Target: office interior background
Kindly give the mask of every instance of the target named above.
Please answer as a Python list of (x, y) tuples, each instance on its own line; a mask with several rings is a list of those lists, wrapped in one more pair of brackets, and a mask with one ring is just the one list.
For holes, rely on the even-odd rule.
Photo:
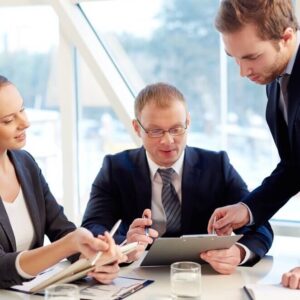
[[(64, 207), (69, 218), (79, 225), (88, 200), (91, 185), (102, 164), (102, 160), (105, 155), (136, 147), (141, 144), (131, 128), (134, 96), (147, 84), (162, 81), (175, 85), (185, 94), (191, 114), (192, 122), (188, 135), (188, 145), (215, 150), (226, 150), (233, 164), (252, 190), (274, 169), (279, 160), (277, 152), (265, 120), (266, 95), (264, 86), (258, 86), (239, 76), (238, 68), (234, 61), (226, 56), (218, 33), (214, 28), (213, 21), (220, 0), (81, 0), (0, 0), (0, 74), (5, 76), (17, 86), (23, 96), (31, 126), (28, 131), (26, 148), (37, 160), (56, 198)], [(296, 195), (271, 220), (277, 234), (300, 236), (300, 196)], [(300, 21), (300, 0), (294, 3)]]

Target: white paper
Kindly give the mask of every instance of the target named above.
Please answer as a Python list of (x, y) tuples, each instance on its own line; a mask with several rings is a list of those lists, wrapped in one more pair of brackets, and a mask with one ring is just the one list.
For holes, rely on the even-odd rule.
[(246, 287), (251, 293), (253, 295), (255, 300), (267, 300), (265, 299), (274, 300), (300, 300), (300, 290), (295, 290), (283, 287), (281, 284), (249, 284), (251, 285), (246, 285)]
[(144, 287), (144, 285), (148, 280), (134, 278), (118, 277), (111, 284), (107, 285), (98, 284), (94, 282), (91, 284), (79, 284), (80, 293), (80, 297), (85, 299), (96, 300), (102, 299), (100, 300), (106, 300), (119, 299), (119, 297), (125, 298), (140, 289)]
[(19, 290), (25, 292), (30, 292), (31, 289), (36, 286), (40, 283), (52, 277), (60, 272), (64, 269), (65, 269), (67, 264), (62, 263), (60, 264), (59, 264), (54, 267), (48, 269), (40, 274), (36, 277), (30, 281), (25, 282), (24, 281), (22, 285), (16, 285), (11, 287), (12, 289)]

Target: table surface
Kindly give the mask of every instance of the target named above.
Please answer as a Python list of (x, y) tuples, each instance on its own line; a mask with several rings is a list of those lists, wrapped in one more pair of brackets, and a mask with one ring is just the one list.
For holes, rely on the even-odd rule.
[[(244, 285), (252, 283), (280, 283), (282, 273), (287, 271), (296, 266), (300, 266), (300, 238), (276, 236), (272, 247), (268, 255), (253, 267), (238, 267), (235, 273), (231, 275), (221, 275), (217, 273), (208, 265), (202, 265), (202, 299), (209, 300), (225, 299), (238, 300), (249, 300), (242, 288)], [(171, 299), (170, 292), (170, 267), (140, 267), (135, 263), (128, 267), (122, 268), (121, 275), (129, 275), (133, 277), (139, 277), (154, 280), (154, 283), (130, 296), (126, 299), (135, 300), (133, 299), (160, 300)], [(43, 297), (35, 295), (29, 295), (22, 293), (14, 292), (6, 290), (0, 290), (0, 300), (34, 300), (43, 299)]]

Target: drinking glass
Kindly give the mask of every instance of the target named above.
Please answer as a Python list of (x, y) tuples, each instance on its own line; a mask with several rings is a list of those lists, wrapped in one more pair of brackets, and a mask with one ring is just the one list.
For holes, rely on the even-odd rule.
[(194, 262), (185, 261), (181, 262), (176, 262), (171, 265), (170, 275), (171, 279), (171, 293), (173, 299), (187, 299), (185, 298), (194, 299), (200, 299), (201, 295), (201, 265)]
[(45, 299), (48, 300), (79, 300), (79, 289), (77, 285), (71, 284), (59, 284), (55, 285), (52, 285), (46, 288), (45, 291)]

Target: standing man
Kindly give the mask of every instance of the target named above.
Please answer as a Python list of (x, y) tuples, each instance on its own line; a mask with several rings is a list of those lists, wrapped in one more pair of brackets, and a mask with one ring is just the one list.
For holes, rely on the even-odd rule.
[[(139, 250), (128, 256), (130, 260), (137, 260), (148, 245), (158, 236), (180, 236), (184, 234), (196, 234), (207, 233), (207, 224), (210, 216), (217, 207), (237, 203), (249, 193), (245, 183), (230, 163), (227, 154), (223, 152), (215, 152), (193, 147), (186, 146), (190, 117), (184, 97), (180, 91), (170, 84), (156, 83), (145, 87), (138, 95), (135, 101), (135, 118), (132, 123), (135, 131), (143, 143), (142, 147), (121, 152), (114, 155), (107, 155), (104, 159), (102, 167), (93, 184), (89, 201), (83, 219), (83, 226), (92, 231), (96, 236), (104, 232), (114, 224), (118, 219), (122, 219), (122, 227), (115, 235), (116, 242), (121, 244), (126, 238), (128, 242), (139, 241)], [(218, 250), (201, 253), (201, 258), (208, 262), (216, 271), (225, 274), (232, 274), (238, 265), (245, 265), (252, 266), (264, 256), (272, 244), (273, 234), (269, 223), (253, 228), (244, 227), (235, 232), (244, 234), (243, 238), (228, 250)]]
[[(240, 67), (240, 75), (258, 84), (266, 84), (266, 88), (268, 100), (266, 112), (266, 119), (279, 153), (280, 161), (269, 177), (265, 178), (261, 185), (246, 197), (240, 203), (216, 209), (210, 219), (207, 230), (211, 232), (213, 226), (219, 234), (226, 233), (247, 224), (253, 224), (258, 225), (272, 217), (293, 195), (300, 191), (300, 95), (300, 57), (299, 44), (300, 38), (297, 21), (294, 12), (291, 0), (222, 0), (215, 22), (216, 28), (222, 35), (226, 53), (235, 59)], [(282, 282), (283, 286), (300, 289), (300, 266), (283, 275)], [(215, 217), (219, 220), (213, 225), (213, 221)]]

